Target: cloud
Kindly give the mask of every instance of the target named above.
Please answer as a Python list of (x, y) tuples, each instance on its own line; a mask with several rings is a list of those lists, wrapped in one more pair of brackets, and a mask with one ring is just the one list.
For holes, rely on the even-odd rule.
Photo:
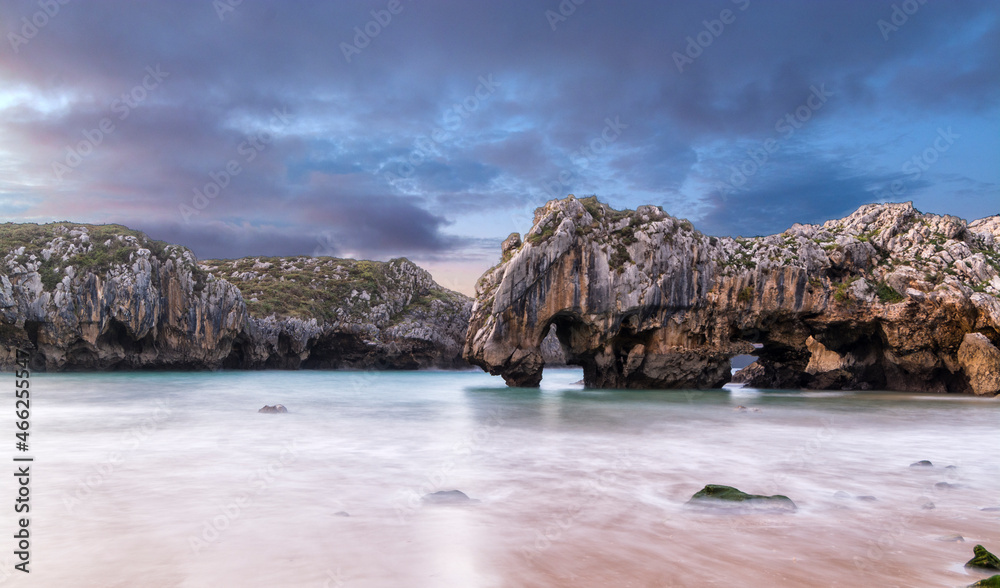
[[(944, 206), (958, 189), (964, 214), (987, 215), (1000, 183), (1000, 145), (986, 136), (999, 135), (1000, 9), (991, 2), (925, 3), (886, 37), (877, 22), (891, 19), (897, 0), (824, 3), (740, 1), (581, 3), (563, 20), (551, 21), (545, 11), (561, 9), (556, 1), (513, 0), (485, 5), (434, 0), (407, 3), (347, 60), (343, 50), (386, 4), (383, 0), (343, 3), (242, 2), (220, 17), (211, 2), (159, 4), (112, 0), (65, 4), (27, 43), (13, 48), (7, 40), (39, 6), (29, 0), (0, 3), (0, 213), (12, 220), (70, 220), (135, 223), (192, 245), (201, 256), (313, 252), (319, 239), (341, 254), (433, 256), (434, 263), (464, 259), (466, 248), (525, 228), (533, 209), (553, 195), (590, 191), (622, 205), (667, 202), (715, 232), (764, 233), (846, 211), (878, 198), (869, 187), (894, 173), (933, 128), (962, 122), (963, 144), (936, 165), (909, 194), (927, 209)], [(775, 136), (775, 121), (802, 105), (814, 85), (827, 85), (836, 95), (734, 199), (717, 189), (748, 146)], [(61, 179), (52, 170), (108, 116), (116, 128)], [(577, 152), (601, 136), (609, 117), (628, 125), (608, 148), (583, 161)], [(180, 210), (208, 189), (233, 160), (240, 168), (209, 202), (186, 216)], [(679, 72), (673, 55), (708, 37), (696, 58)], [(151, 67), (170, 73), (157, 87), (140, 91)], [(114, 105), (136, 92), (143, 96), (122, 120)], [(272, 124), (276, 111), (289, 113), (287, 123)], [(719, 28), (724, 9), (735, 19)], [(969, 126), (988, 130), (974, 138)]]
[[(865, 203), (887, 200), (875, 194), (878, 189), (904, 177), (902, 173), (875, 175), (848, 168), (840, 162), (814, 159), (800, 155), (787, 158), (781, 170), (761, 177), (747, 188), (729, 192), (718, 190), (710, 192), (705, 199), (706, 212), (695, 220), (696, 227), (706, 234), (755, 236), (781, 233), (795, 223), (814, 224), (846, 216)], [(928, 186), (927, 180), (909, 180), (910, 187), (918, 189)]]

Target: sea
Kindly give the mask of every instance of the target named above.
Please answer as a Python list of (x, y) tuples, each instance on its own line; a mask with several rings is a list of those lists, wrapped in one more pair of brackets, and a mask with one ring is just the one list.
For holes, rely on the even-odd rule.
[[(964, 568), (978, 543), (1000, 554), (1000, 403), (997, 399), (888, 392), (799, 391), (740, 388), (668, 391), (584, 389), (578, 369), (550, 369), (538, 389), (513, 389), (481, 371), (352, 372), (348, 371), (249, 371), (31, 374), (27, 448), (16, 447), (14, 373), (0, 373), (8, 404), (0, 429), (6, 429), (8, 470), (1, 485), (0, 586), (91, 587), (448, 587), (959, 587), (990, 575)], [(687, 502), (707, 484), (729, 485), (752, 494), (789, 496), (798, 509), (792, 512), (703, 508)], [(428, 501), (427, 494), (454, 490), (455, 501)], [(278, 403), (288, 408), (286, 414), (260, 414), (258, 408)], [(27, 500), (18, 471), (28, 465)]]

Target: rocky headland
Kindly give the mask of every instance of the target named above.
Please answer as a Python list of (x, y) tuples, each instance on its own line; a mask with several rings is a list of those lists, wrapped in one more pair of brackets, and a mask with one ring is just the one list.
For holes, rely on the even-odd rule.
[(330, 368), (365, 369), (467, 368), (461, 352), (472, 300), (435, 283), (429, 273), (403, 258), (379, 262), (322, 257), (252, 258), (199, 262), (188, 248), (156, 241), (120, 225), (84, 225), (65, 223), (0, 225), (0, 344), (0, 367), (12, 368), (16, 345), (34, 349), (32, 367), (39, 370)]
[(567, 362), (582, 366), (587, 386), (630, 388), (715, 388), (730, 381), (730, 359), (737, 354), (753, 353), (759, 360), (736, 375), (741, 381), (759, 388), (861, 389), (998, 394), (1000, 386), (1000, 216), (969, 222), (957, 217), (920, 213), (910, 203), (865, 205), (847, 217), (817, 225), (794, 225), (782, 234), (750, 238), (711, 238), (653, 205), (619, 212), (593, 197), (551, 201), (536, 211), (532, 228), (523, 237), (514, 233), (502, 244), (502, 261), (480, 278), (464, 349), (465, 358), (514, 386), (538, 386), (545, 360), (539, 346), (553, 324)]

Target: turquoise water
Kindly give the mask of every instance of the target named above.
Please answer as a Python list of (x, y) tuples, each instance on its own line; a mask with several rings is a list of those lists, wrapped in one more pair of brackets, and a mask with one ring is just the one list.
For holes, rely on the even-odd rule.
[[(1000, 403), (992, 399), (881, 393), (759, 391), (735, 388), (715, 391), (584, 391), (578, 370), (547, 370), (540, 390), (516, 390), (481, 372), (283, 372), (36, 374), (32, 376), (31, 574), (14, 571), (13, 539), (0, 556), (0, 586), (306, 586), (349, 587), (430, 586), (962, 586), (982, 577), (962, 569), (977, 541), (1000, 553), (1000, 513), (979, 509), (1000, 506), (1000, 464), (994, 448), (1000, 417)], [(683, 504), (707, 483), (728, 484), (753, 493), (786, 494), (800, 507), (793, 515), (696, 512)], [(480, 502), (463, 505), (426, 505), (419, 498), (428, 492), (458, 489)], [(258, 407), (279, 402), (289, 414), (257, 414)], [(13, 503), (15, 483), (7, 476), (0, 493)], [(13, 509), (6, 509), (5, 529), (16, 531)], [(965, 543), (937, 540), (956, 533), (966, 537)], [(922, 458), (934, 462), (933, 468), (908, 467)]]

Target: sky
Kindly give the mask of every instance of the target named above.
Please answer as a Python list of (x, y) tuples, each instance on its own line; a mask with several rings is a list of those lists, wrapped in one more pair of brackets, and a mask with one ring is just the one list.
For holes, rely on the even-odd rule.
[(844, 216), (865, 203), (912, 200), (919, 210), (974, 219), (1000, 212), (1000, 4), (991, 1), (897, 0), (786, 1), (732, 0), (669, 2), (661, 0), (347, 1), (207, 0), (147, 2), (60, 0), (2, 1), (0, 10), (0, 221), (122, 223), (156, 238), (187, 245), (202, 259), (259, 255), (325, 255), (382, 260), (404, 255), (427, 269), (445, 286), (471, 295), (476, 278), (500, 259), (499, 243), (508, 233), (529, 231), (534, 209), (555, 197), (595, 195), (618, 209), (651, 203), (713, 235), (759, 235)]

